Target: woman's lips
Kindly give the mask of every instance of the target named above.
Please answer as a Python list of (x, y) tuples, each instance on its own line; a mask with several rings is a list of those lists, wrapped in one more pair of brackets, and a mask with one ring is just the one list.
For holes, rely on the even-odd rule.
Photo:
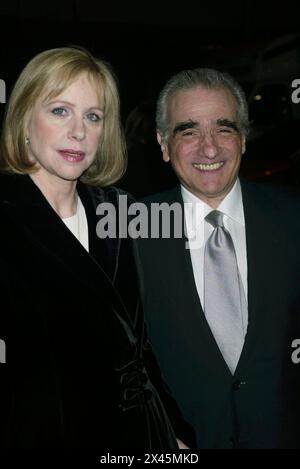
[(67, 150), (58, 150), (58, 153), (66, 160), (70, 162), (79, 162), (83, 160), (85, 156), (85, 153), (81, 151), (77, 151), (69, 149), (65, 149)]

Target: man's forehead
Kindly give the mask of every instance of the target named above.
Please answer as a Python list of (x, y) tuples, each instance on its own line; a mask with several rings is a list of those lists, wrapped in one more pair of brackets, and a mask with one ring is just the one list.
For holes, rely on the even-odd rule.
[(224, 101), (228, 101), (228, 104), (233, 104), (237, 105), (236, 97), (233, 94), (228, 88), (223, 86), (214, 88), (210, 88), (202, 86), (197, 86), (197, 87), (185, 89), (180, 89), (174, 92), (171, 96), (169, 100), (169, 106), (172, 107), (180, 102), (184, 101), (193, 103), (194, 102), (199, 102), (209, 100)]
[(174, 122), (177, 121), (187, 121), (189, 120), (201, 123), (204, 119), (212, 122), (216, 122), (221, 119), (227, 119), (236, 120), (237, 112), (237, 104), (236, 99), (229, 90), (223, 87), (214, 89), (201, 87), (197, 87), (197, 88), (178, 90), (171, 98), (169, 102), (169, 119)]

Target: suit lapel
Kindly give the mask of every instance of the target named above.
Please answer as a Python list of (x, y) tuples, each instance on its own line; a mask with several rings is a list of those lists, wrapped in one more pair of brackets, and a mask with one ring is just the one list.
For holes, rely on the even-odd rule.
[(264, 325), (266, 317), (265, 312), (270, 310), (271, 298), (269, 292), (272, 294), (274, 288), (277, 288), (276, 283), (273, 283), (275, 266), (280, 263), (278, 256), (280, 256), (280, 241), (277, 236), (275, 208), (271, 202), (260, 196), (259, 187), (253, 185), (245, 181), (242, 181), (242, 193), (245, 219), (246, 235), (247, 257), (248, 285), (248, 328), (244, 346), (237, 370), (238, 371), (243, 367), (254, 347), (260, 342), (260, 337), (263, 344), (266, 331)]

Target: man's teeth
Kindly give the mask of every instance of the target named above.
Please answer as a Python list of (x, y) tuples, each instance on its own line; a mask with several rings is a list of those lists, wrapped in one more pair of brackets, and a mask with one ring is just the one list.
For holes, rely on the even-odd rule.
[(203, 170), (216, 170), (220, 168), (225, 163), (221, 162), (220, 163), (206, 164), (194, 164), (193, 166), (198, 169)]

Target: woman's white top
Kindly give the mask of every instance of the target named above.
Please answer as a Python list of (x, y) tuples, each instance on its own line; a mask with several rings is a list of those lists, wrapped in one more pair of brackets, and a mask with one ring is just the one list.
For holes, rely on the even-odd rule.
[(83, 246), (88, 252), (89, 250), (88, 227), (87, 219), (84, 207), (79, 197), (77, 197), (77, 210), (76, 214), (70, 217), (62, 219), (65, 224), (68, 228)]

